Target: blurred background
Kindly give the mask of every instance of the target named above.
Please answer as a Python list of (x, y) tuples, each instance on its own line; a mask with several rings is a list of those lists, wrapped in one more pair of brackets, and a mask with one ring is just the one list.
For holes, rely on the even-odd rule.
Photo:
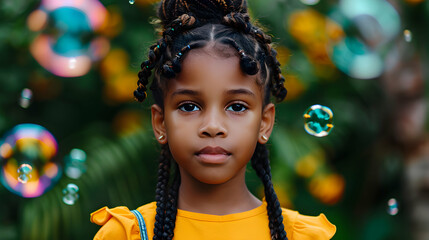
[[(428, 87), (427, 81), (428, 47), (429, 2), (424, 0), (274, 0), (249, 0), (250, 14), (273, 37), (289, 92), (287, 99), (277, 105), (277, 123), (270, 143), (273, 180), (282, 205), (308, 215), (317, 215), (323, 211), (338, 230), (334, 239), (361, 240), (404, 239), (429, 240), (429, 186)], [(23, 239), (91, 239), (100, 226), (88, 222), (90, 213), (104, 206), (127, 206), (132, 209), (154, 200), (154, 194), (159, 148), (150, 130), (150, 100), (140, 104), (133, 100), (140, 63), (146, 59), (148, 48), (158, 37), (150, 23), (155, 20), (155, 0), (1, 0), (0, 5), (0, 228), (0, 240)], [(262, 185), (250, 168), (247, 181), (252, 192), (262, 198)]]

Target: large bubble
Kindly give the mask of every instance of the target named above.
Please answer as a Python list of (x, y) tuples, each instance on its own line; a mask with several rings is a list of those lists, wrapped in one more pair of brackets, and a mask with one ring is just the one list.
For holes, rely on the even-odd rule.
[(70, 0), (66, 1), (50, 0), (42, 0), (40, 7), (29, 15), (27, 23), (30, 30), (41, 32), (33, 41), (30, 47), (30, 51), (39, 64), (52, 73), (59, 76), (66, 77), (77, 77), (86, 74), (89, 70), (93, 62), (103, 57), (110, 47), (108, 40), (101, 36), (97, 36), (96, 30), (100, 29), (107, 17), (107, 11), (101, 3), (97, 0)]
[(35, 124), (21, 124), (16, 126), (6, 134), (0, 141), (0, 151), (1, 173), (0, 180), (5, 187), (12, 192), (20, 196), (27, 198), (31, 198), (40, 196), (55, 184), (59, 179), (61, 175), (61, 166), (56, 162), (57, 146), (57, 142), (51, 133), (43, 127)]

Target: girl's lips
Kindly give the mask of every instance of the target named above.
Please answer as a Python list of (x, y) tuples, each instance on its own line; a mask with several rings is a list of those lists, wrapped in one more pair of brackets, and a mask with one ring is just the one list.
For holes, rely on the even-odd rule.
[(222, 164), (226, 162), (231, 153), (220, 147), (211, 147), (209, 146), (202, 149), (196, 153), (196, 155), (198, 159), (201, 163), (210, 164)]
[(196, 156), (201, 163), (210, 164), (222, 164), (226, 162), (229, 155), (219, 154), (200, 154)]

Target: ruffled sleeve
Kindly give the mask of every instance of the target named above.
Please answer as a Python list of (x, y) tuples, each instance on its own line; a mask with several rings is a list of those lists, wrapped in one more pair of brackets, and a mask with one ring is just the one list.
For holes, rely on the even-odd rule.
[(290, 226), (287, 232), (288, 237), (293, 240), (327, 240), (331, 239), (334, 235), (336, 231), (336, 226), (329, 222), (325, 215), (321, 214), (318, 216), (310, 216), (302, 215), (295, 211), (283, 210), (284, 219), (287, 226), (286, 221), (289, 221)]
[(92, 213), (90, 220), (94, 223), (98, 225), (102, 226), (95, 236), (93, 240), (135, 240), (140, 239), (138, 223), (136, 218), (132, 212), (126, 207), (118, 207), (110, 209), (106, 207), (104, 207)]

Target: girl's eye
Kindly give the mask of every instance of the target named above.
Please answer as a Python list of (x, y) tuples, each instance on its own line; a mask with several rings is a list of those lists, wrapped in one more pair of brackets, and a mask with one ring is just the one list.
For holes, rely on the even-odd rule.
[(238, 112), (242, 112), (248, 109), (247, 107), (242, 104), (236, 103), (233, 104), (229, 106), (228, 106), (227, 110), (229, 111)]
[(200, 108), (196, 105), (191, 103), (185, 103), (181, 105), (180, 104), (179, 108), (181, 111), (188, 112), (198, 111), (199, 109)]

